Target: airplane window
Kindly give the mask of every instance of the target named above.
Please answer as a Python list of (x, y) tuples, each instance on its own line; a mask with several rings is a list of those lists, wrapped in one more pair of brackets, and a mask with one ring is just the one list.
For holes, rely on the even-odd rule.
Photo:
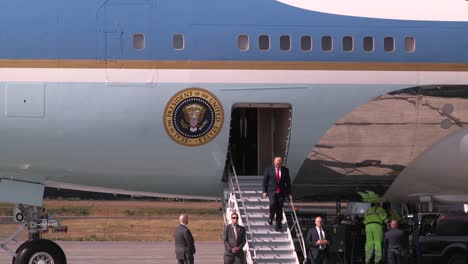
[(145, 47), (145, 35), (141, 33), (138, 33), (133, 35), (133, 48), (139, 50), (143, 50)]
[(263, 35), (259, 36), (259, 49), (265, 51), (269, 50), (270, 48), (270, 39), (268, 35)]
[(393, 52), (395, 50), (395, 46), (394, 39), (393, 37), (385, 37), (384, 40), (384, 50), (387, 52)]
[(363, 43), (363, 49), (368, 52), (372, 52), (374, 49), (374, 41), (373, 37), (367, 36), (365, 38), (364, 36)]
[(332, 43), (333, 41), (331, 36), (323, 36), (322, 39), (322, 50), (325, 51), (331, 51), (333, 48), (333, 43)]
[(238, 47), (241, 51), (245, 51), (249, 50), (250, 47), (249, 42), (249, 36), (247, 35), (239, 35), (238, 38)]
[(183, 50), (184, 48), (184, 35), (182, 34), (174, 34), (173, 37), (173, 48), (177, 50)]
[(405, 51), (409, 53), (413, 53), (414, 52), (416, 47), (415, 46), (415, 38), (413, 37), (406, 37), (404, 43)]
[(289, 51), (291, 48), (291, 41), (290, 36), (284, 35), (280, 37), (280, 49), (284, 51)]
[(301, 39), (301, 49), (304, 51), (308, 51), (312, 50), (312, 40), (310, 36), (302, 36)]
[(343, 41), (342, 46), (343, 44), (343, 50), (346, 51), (352, 51), (353, 49), (353, 38), (350, 36), (345, 36), (344, 38), (343, 36)]

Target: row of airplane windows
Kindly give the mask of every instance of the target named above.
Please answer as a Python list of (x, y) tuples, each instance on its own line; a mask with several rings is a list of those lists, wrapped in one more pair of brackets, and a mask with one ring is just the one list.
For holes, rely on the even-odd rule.
[[(258, 38), (258, 49), (262, 51), (269, 51), (271, 48), (271, 39), (269, 35), (260, 35)], [(250, 39), (249, 35), (239, 35), (237, 39), (237, 45), (240, 51), (246, 51), (250, 50)], [(330, 52), (334, 50), (334, 40), (332, 36), (321, 36), (321, 50)], [(355, 39), (351, 36), (346, 36), (341, 39), (342, 43), (342, 51), (351, 52), (355, 50)], [(308, 35), (301, 36), (300, 43), (301, 50), (305, 52), (313, 50), (313, 41), (312, 37)], [(396, 49), (396, 42), (394, 37), (388, 36), (383, 38), (383, 50), (386, 52), (394, 52)], [(367, 52), (373, 52), (375, 49), (375, 39), (371, 36), (365, 36), (362, 40), (362, 49)], [(403, 46), (405, 51), (408, 53), (413, 53), (416, 49), (416, 42), (414, 37), (409, 36), (404, 38)], [(173, 37), (172, 45), (175, 50), (183, 50), (185, 46), (184, 34), (174, 34)], [(136, 49), (141, 50), (145, 48), (145, 34), (133, 34), (133, 47)], [(280, 36), (280, 50), (285, 51), (291, 51), (292, 47), (292, 38), (288, 35)]]
[[(334, 38), (331, 36), (322, 36), (320, 46), (321, 46), (321, 50), (330, 52), (334, 50)], [(355, 50), (355, 39), (351, 36), (346, 36), (341, 39), (342, 43), (342, 51), (351, 52)], [(271, 40), (269, 35), (260, 35), (258, 38), (258, 49), (264, 51), (270, 50), (271, 46)], [(313, 41), (312, 37), (308, 35), (303, 35), (300, 40), (300, 46), (302, 51), (312, 51), (313, 47)], [(365, 36), (362, 40), (362, 49), (367, 52), (373, 52), (375, 49), (375, 39), (371, 36)], [(396, 42), (394, 37), (388, 36), (384, 37), (383, 46), (383, 50), (386, 52), (394, 52), (396, 49)], [(290, 35), (284, 35), (280, 37), (279, 49), (283, 51), (291, 51), (292, 47), (292, 41)], [(237, 41), (239, 50), (246, 51), (250, 49), (250, 44), (249, 35), (239, 35)], [(405, 37), (403, 45), (406, 52), (411, 53), (415, 52), (416, 48), (415, 37)]]

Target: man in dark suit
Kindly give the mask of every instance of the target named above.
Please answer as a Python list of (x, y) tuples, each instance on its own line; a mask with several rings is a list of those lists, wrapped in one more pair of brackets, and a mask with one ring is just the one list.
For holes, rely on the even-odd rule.
[(390, 230), (385, 233), (385, 244), (387, 251), (387, 264), (402, 264), (406, 263), (405, 255), (406, 251), (407, 238), (402, 230), (398, 229), (398, 220), (392, 220), (390, 224)]
[(238, 217), (237, 213), (232, 213), (231, 218), (232, 223), (226, 226), (224, 230), (224, 237), (223, 235), (225, 249), (224, 264), (243, 264), (245, 259), (244, 254), (243, 248), (246, 242), (246, 238), (245, 227), (238, 225)]
[(190, 231), (187, 227), (188, 223), (188, 215), (182, 213), (179, 218), (180, 223), (175, 230), (174, 235), (175, 245), (175, 249), (176, 257), (178, 261), (178, 264), (194, 264), (194, 255), (196, 251), (194, 244), (194, 240), (192, 235)]
[(272, 226), (273, 220), (276, 214), (276, 231), (282, 231), (282, 217), (283, 205), (285, 198), (289, 196), (291, 199), (291, 184), (289, 172), (288, 168), (282, 166), (282, 157), (275, 157), (273, 162), (273, 166), (266, 168), (264, 175), (263, 184), (263, 197), (264, 199), (268, 196), (270, 203), (270, 211), (268, 223)]
[(324, 231), (322, 227), (323, 221), (321, 217), (316, 217), (315, 222), (315, 227), (311, 228), (308, 232), (306, 238), (306, 244), (308, 251), (307, 255), (310, 263), (313, 264), (328, 264), (330, 240), (329, 239), (329, 234)]

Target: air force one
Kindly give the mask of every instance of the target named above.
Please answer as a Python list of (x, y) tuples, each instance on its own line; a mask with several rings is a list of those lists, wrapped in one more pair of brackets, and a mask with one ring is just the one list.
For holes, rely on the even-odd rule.
[[(354, 199), (357, 190), (375, 190), (387, 199), (404, 201), (425, 194), (436, 200), (468, 202), (468, 26), (468, 2), (464, 0), (436, 1), (390, 1), (246, 0), (230, 1), (208, 0), (91, 0), (75, 1), (41, 0), (3, 1), (0, 10), (0, 104), (4, 112), (0, 117), (0, 201), (16, 203), (26, 219), (31, 237), (41, 228), (33, 224), (38, 218), (37, 206), (41, 206), (44, 186), (139, 195), (208, 198), (218, 197), (222, 192), (229, 166), (233, 165), (239, 175), (262, 175), (263, 170), (276, 155), (284, 157), (291, 172), (295, 198), (328, 200)], [(29, 263), (31, 243), (27, 242), (16, 251), (14, 263)], [(41, 241), (39, 248), (56, 252), (56, 244)]]

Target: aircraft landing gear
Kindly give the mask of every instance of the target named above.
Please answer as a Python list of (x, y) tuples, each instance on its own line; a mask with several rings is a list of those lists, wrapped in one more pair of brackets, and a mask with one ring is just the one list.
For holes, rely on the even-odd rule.
[[(67, 264), (66, 257), (61, 247), (52, 241), (44, 239), (41, 239), (41, 233), (51, 229), (55, 232), (66, 232), (67, 228), (60, 225), (58, 221), (46, 213), (45, 210), (39, 207), (23, 205), (19, 205), (14, 211), (13, 217), (14, 221), (21, 224), (20, 228), (6, 240), (0, 242), (0, 248), (6, 251), (13, 257), (12, 264)], [(9, 242), (14, 241), (17, 236), (26, 228), (28, 229), (28, 234), (29, 240), (25, 242), (14, 252), (6, 246)]]
[(18, 248), (16, 252), (17, 256), (13, 258), (12, 264), (66, 264), (66, 259), (65, 255), (63, 251), (57, 244), (52, 241), (43, 239), (34, 239), (36, 240), (31, 240), (24, 243)]

